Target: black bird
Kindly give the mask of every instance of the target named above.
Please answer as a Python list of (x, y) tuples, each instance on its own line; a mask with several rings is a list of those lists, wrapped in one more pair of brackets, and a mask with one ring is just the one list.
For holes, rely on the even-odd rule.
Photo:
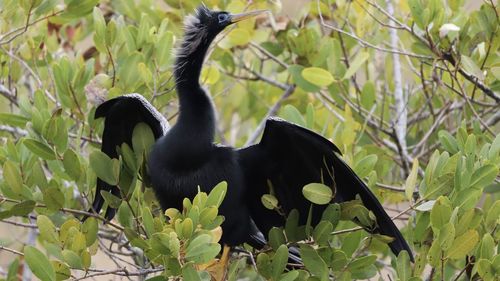
[[(218, 33), (228, 26), (245, 18), (258, 14), (262, 11), (234, 15), (223, 11), (212, 11), (201, 5), (195, 15), (186, 18), (184, 39), (177, 54), (174, 72), (180, 105), (180, 112), (176, 124), (169, 129), (168, 123), (154, 107), (138, 94), (126, 95), (112, 99), (100, 105), (96, 110), (95, 117), (106, 117), (101, 150), (111, 157), (117, 157), (116, 147), (125, 142), (130, 145), (134, 127), (140, 122), (148, 123), (157, 139), (149, 156), (148, 171), (153, 188), (162, 208), (182, 208), (183, 198), (192, 198), (196, 195), (198, 186), (207, 193), (220, 181), (228, 182), (228, 191), (219, 211), (224, 217), (222, 243), (232, 246), (246, 242), (262, 247), (264, 241), (258, 237), (255, 226), (266, 236), (273, 226), (284, 226), (285, 218), (276, 212), (265, 208), (261, 202), (261, 196), (268, 194), (270, 184), (283, 212), (287, 214), (295, 208), (300, 212), (300, 224), (306, 224), (310, 203), (303, 197), (302, 188), (308, 183), (319, 182), (336, 189), (334, 201), (341, 202), (355, 199), (358, 194), (363, 203), (376, 216), (377, 224), (371, 231), (393, 237), (390, 247), (396, 255), (403, 250), (407, 250), (413, 260), (409, 246), (378, 200), (365, 184), (339, 156), (341, 151), (328, 140), (309, 130), (277, 118), (267, 120), (261, 143), (240, 149), (214, 144), (216, 120), (215, 111), (210, 97), (200, 85), (199, 77), (208, 48)], [(99, 180), (92, 211), (99, 212), (103, 205), (101, 189), (120, 196), (119, 188)], [(318, 223), (326, 206), (314, 205), (312, 223)], [(111, 219), (116, 211), (108, 207), (105, 217)]]

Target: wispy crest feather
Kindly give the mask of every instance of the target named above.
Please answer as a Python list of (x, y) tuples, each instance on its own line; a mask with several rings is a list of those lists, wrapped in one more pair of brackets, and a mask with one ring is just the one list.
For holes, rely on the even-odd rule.
[(200, 43), (207, 39), (207, 35), (208, 31), (206, 25), (201, 23), (204, 17), (210, 17), (210, 10), (203, 4), (197, 8), (195, 13), (187, 16), (184, 22), (184, 27), (185, 33), (183, 41), (180, 47), (177, 52), (177, 57), (184, 57), (190, 54), (195, 50), (196, 50)]

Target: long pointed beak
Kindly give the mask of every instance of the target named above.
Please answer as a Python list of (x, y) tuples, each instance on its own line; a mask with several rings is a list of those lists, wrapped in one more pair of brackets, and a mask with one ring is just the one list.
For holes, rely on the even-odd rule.
[(257, 16), (264, 13), (269, 12), (268, 10), (258, 10), (249, 12), (237, 14), (231, 14), (231, 24), (247, 19), (253, 17)]

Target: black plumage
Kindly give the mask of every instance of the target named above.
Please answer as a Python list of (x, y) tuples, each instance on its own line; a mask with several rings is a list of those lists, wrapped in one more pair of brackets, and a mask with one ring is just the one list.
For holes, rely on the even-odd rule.
[[(363, 182), (339, 156), (340, 151), (333, 143), (311, 131), (277, 118), (267, 120), (261, 143), (240, 149), (214, 144), (215, 124), (215, 111), (210, 97), (200, 85), (199, 78), (206, 52), (216, 35), (230, 24), (257, 13), (234, 15), (224, 12), (212, 11), (203, 6), (197, 9), (197, 13), (186, 20), (186, 33), (177, 56), (174, 73), (180, 105), (180, 112), (176, 124), (170, 129), (165, 119), (144, 99), (136, 94), (123, 96), (107, 101), (97, 108), (95, 117), (106, 117), (102, 150), (111, 157), (117, 157), (116, 147), (125, 142), (130, 145), (134, 126), (142, 121), (152, 128), (156, 141), (149, 156), (148, 169), (153, 189), (162, 208), (181, 208), (183, 198), (194, 198), (199, 187), (207, 193), (220, 181), (228, 181), (228, 191), (219, 211), (224, 217), (222, 242), (229, 245), (236, 245), (247, 242), (260, 248), (265, 243), (255, 226), (265, 235), (274, 226), (283, 226), (286, 220), (276, 212), (266, 209), (261, 202), (262, 195), (269, 193), (269, 181), (282, 209), (287, 215), (293, 208), (300, 212), (300, 223), (305, 225), (310, 203), (302, 196), (302, 187), (308, 183), (321, 182), (336, 189), (335, 203), (355, 199), (358, 194), (363, 204), (376, 215), (377, 225), (371, 231), (396, 238), (389, 245), (396, 255), (402, 250), (411, 251), (401, 234), (374, 195)], [(100, 189), (119, 195), (119, 189), (98, 179), (96, 196), (93, 206), (94, 212), (99, 212), (103, 204)], [(313, 224), (318, 222), (325, 207), (316, 205), (313, 209)], [(115, 211), (109, 208), (105, 217), (111, 220)]]

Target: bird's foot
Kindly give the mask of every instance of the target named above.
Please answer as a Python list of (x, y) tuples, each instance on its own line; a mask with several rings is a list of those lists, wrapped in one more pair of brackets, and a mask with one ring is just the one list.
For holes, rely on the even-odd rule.
[(225, 280), (227, 270), (229, 262), (230, 248), (229, 246), (224, 245), (223, 252), (221, 258), (217, 261), (213, 261), (209, 263), (203, 264), (198, 266), (198, 269), (207, 271), (211, 276), (212, 280), (219, 281)]

